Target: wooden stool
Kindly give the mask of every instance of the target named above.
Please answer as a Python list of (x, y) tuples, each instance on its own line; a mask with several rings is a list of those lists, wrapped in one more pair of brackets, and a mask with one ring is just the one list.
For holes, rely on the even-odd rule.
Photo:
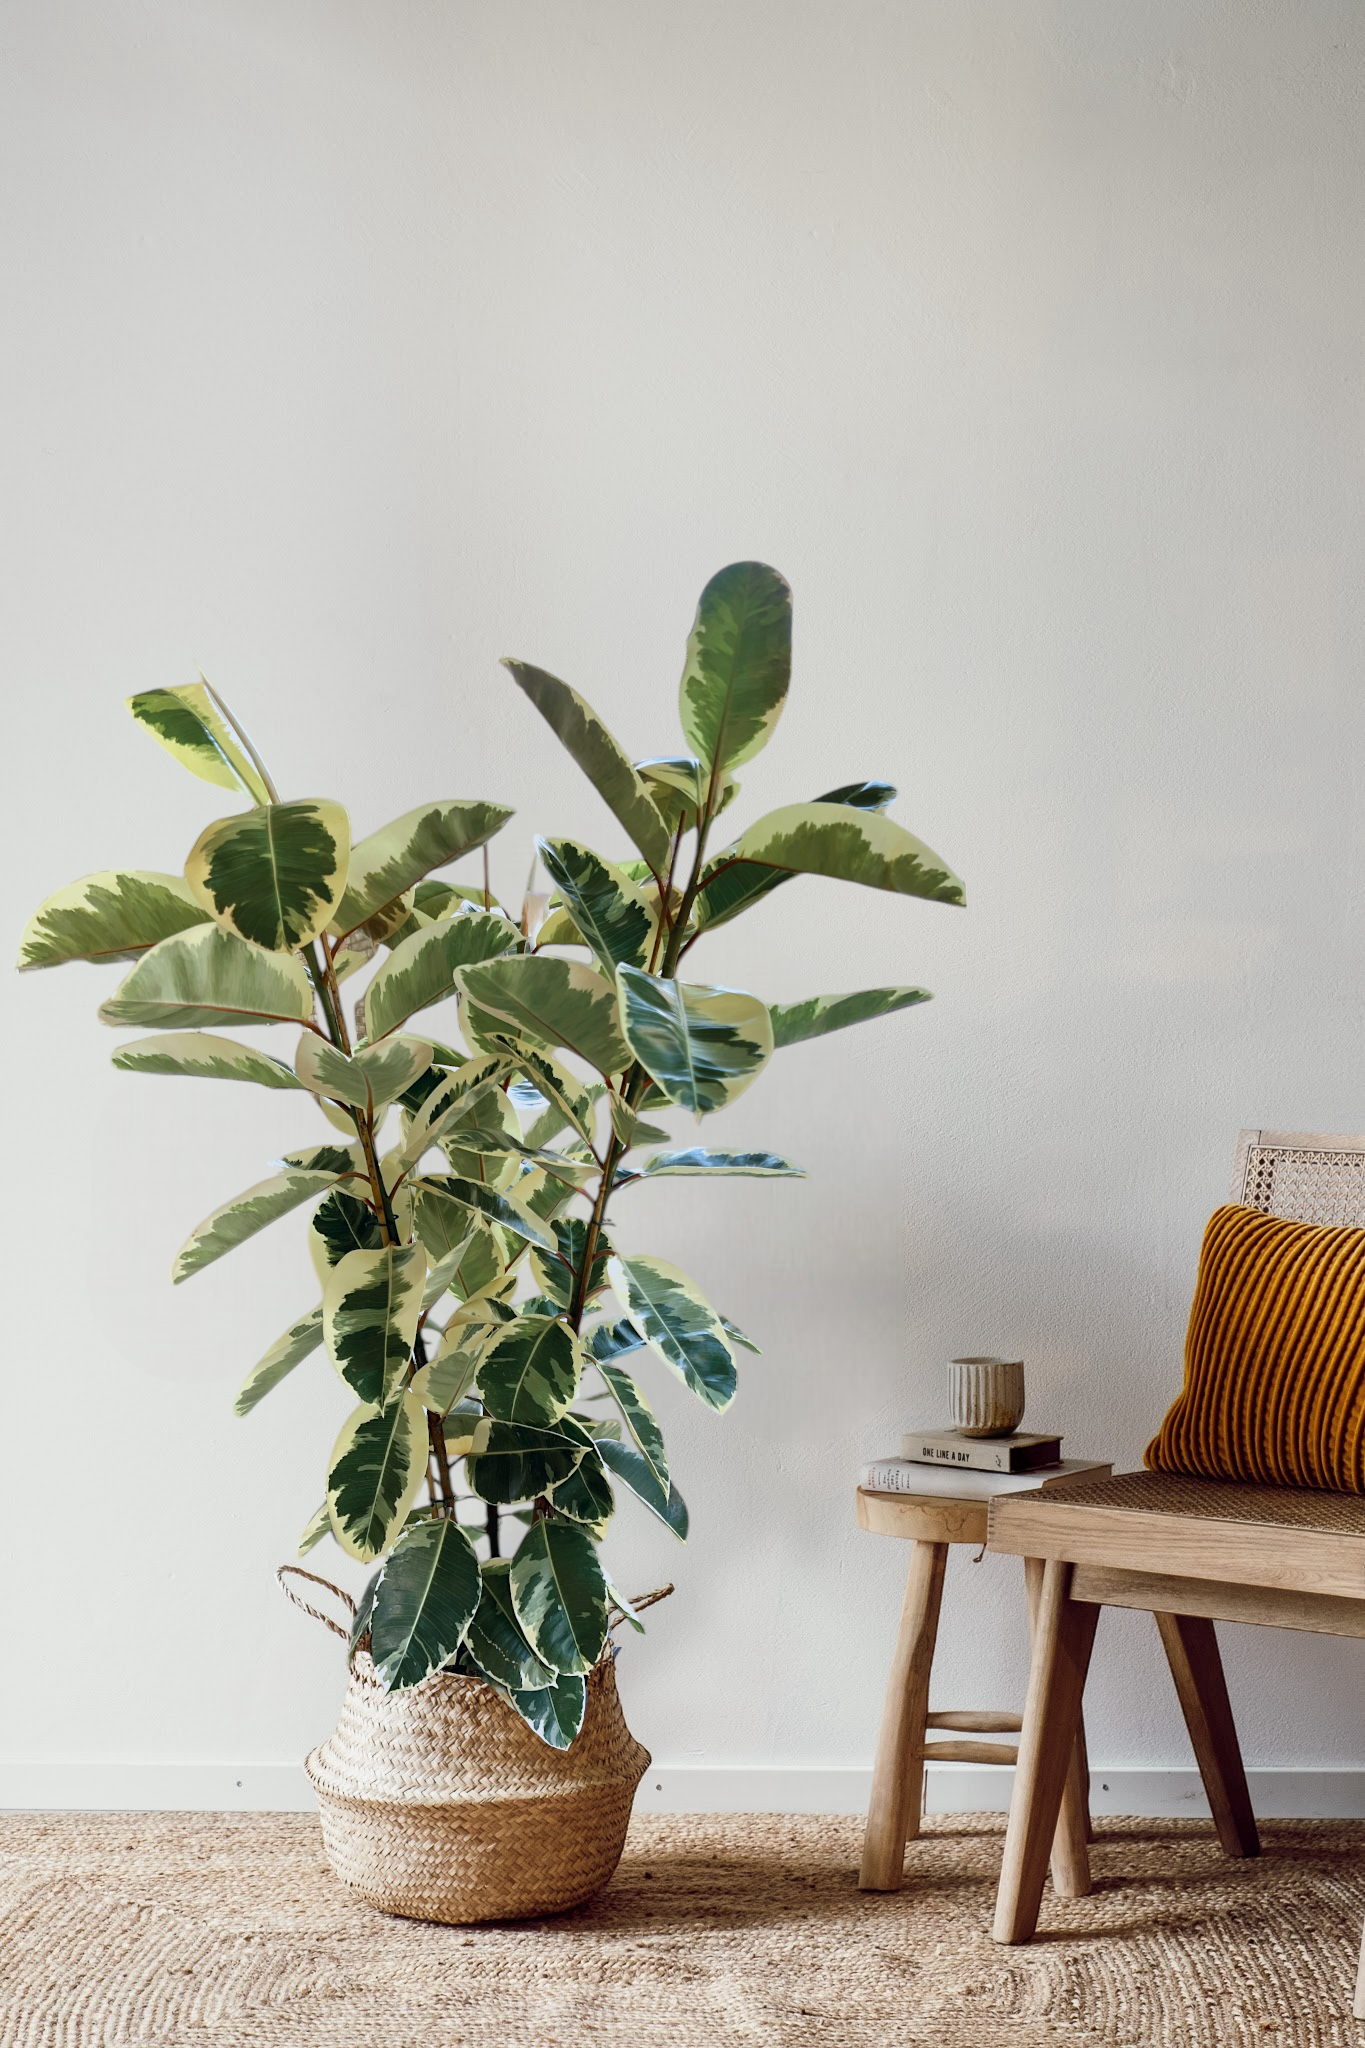
[[(1017, 1763), (1018, 1745), (970, 1739), (926, 1744), (926, 1729), (942, 1729), (971, 1737), (1020, 1731), (1020, 1715), (986, 1711), (929, 1711), (929, 1689), (945, 1568), (950, 1544), (985, 1547), (990, 1499), (1022, 1490), (1021, 1475), (951, 1472), (927, 1466), (924, 1494), (856, 1491), (858, 1525), (872, 1533), (910, 1540), (913, 1546), (899, 1631), (885, 1696), (859, 1880), (861, 1889), (891, 1891), (902, 1887), (905, 1843), (920, 1834), (924, 1763), (931, 1760), (1010, 1765)], [(1090, 1891), (1088, 1781), (1083, 1723), (1079, 1722), (1051, 1854), (1053, 1883), (1060, 1896), (1083, 1897)], [(1064, 1479), (1108, 1477), (1111, 1465), (1072, 1460), (1031, 1477), (1038, 1491)], [(1040, 1602), (1044, 1567), (1039, 1559), (1024, 1560), (1031, 1635)]]

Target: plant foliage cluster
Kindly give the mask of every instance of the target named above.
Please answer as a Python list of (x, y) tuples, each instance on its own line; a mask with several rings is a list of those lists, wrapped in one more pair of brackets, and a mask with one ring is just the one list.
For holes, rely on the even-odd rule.
[[(325, 1498), (305, 1530), (300, 1554), (329, 1533), (353, 1559), (376, 1563), (354, 1629), (388, 1687), (409, 1687), (446, 1665), (486, 1679), (548, 1743), (566, 1747), (582, 1722), (586, 1681), (616, 1619), (637, 1620), (604, 1571), (598, 1548), (623, 1494), (685, 1538), (688, 1516), (644, 1382), (657, 1359), (715, 1411), (734, 1398), (737, 1350), (758, 1348), (669, 1260), (631, 1248), (649, 1184), (671, 1176), (792, 1176), (801, 1170), (773, 1153), (675, 1144), (655, 1120), (678, 1109), (700, 1120), (746, 1090), (777, 1049), (925, 1000), (925, 990), (897, 985), (773, 1006), (752, 994), (681, 978), (698, 941), (804, 872), (957, 904), (963, 888), (941, 859), (884, 813), (896, 792), (881, 782), (855, 782), (769, 813), (717, 848), (717, 821), (738, 792), (734, 772), (768, 742), (784, 705), (790, 673), (791, 591), (772, 568), (740, 562), (706, 585), (687, 646), (679, 699), (686, 753), (632, 763), (586, 701), (551, 674), (517, 660), (504, 664), (606, 802), (631, 851), (615, 860), (567, 837), (536, 842), (554, 891), (509, 917), (484, 886), (437, 877), (497, 834), (512, 813), (490, 801), (432, 801), (353, 844), (346, 810), (330, 799), (282, 799), (243, 730), (206, 683), (132, 697), (133, 716), (189, 770), (249, 802), (202, 832), (179, 875), (117, 869), (86, 877), (45, 901), (23, 935), (21, 969), (79, 960), (134, 963), (98, 1013), (106, 1024), (149, 1031), (120, 1045), (113, 1064), (132, 1073), (214, 1078), (311, 1095), (332, 1129), (200, 1222), (174, 1259), (173, 1280), (188, 1279), (285, 1214), (309, 1204), (308, 1242), (320, 1297), (269, 1347), (235, 1398), (241, 1416), (320, 1348), (355, 1400), (330, 1453)], [(453, 1049), (422, 1028), (427, 1011), (453, 998), (464, 1045)], [(269, 1024), (297, 1035), (290, 1059), (227, 1034)], [(348, 1006), (345, 983), (365, 969), (364, 995)], [(501, 1555), (511, 1517), (518, 1547)]]

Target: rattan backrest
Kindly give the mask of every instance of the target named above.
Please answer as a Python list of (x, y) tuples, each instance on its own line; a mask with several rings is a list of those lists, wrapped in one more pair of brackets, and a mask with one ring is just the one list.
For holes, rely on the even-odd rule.
[(1365, 1227), (1365, 1134), (1357, 1136), (1250, 1129), (1241, 1132), (1230, 1200), (1278, 1217), (1317, 1224)]

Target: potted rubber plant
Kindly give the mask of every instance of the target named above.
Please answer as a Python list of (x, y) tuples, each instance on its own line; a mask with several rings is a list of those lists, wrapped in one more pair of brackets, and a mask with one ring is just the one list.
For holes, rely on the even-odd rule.
[[(801, 1169), (775, 1153), (699, 1142), (694, 1126), (738, 1097), (782, 1048), (920, 1003), (927, 992), (904, 984), (780, 1003), (694, 978), (697, 945), (800, 874), (819, 874), (934, 903), (961, 904), (963, 887), (944, 861), (886, 813), (894, 788), (860, 780), (769, 811), (720, 844), (737, 771), (772, 738), (790, 683), (791, 591), (773, 568), (738, 562), (707, 583), (687, 642), (679, 698), (684, 751), (633, 762), (582, 696), (547, 671), (514, 659), (504, 665), (602, 797), (614, 823), (609, 853), (564, 836), (536, 841), (549, 886), (507, 913), (490, 890), (486, 846), (512, 813), (501, 804), (465, 799), (427, 803), (354, 843), (345, 809), (333, 799), (282, 797), (242, 727), (206, 682), (132, 697), (132, 716), (189, 770), (234, 793), (240, 807), (205, 827), (178, 874), (109, 869), (56, 892), (25, 930), (19, 966), (132, 962), (98, 1014), (106, 1026), (143, 1031), (112, 1053), (123, 1072), (244, 1083), (314, 1099), (318, 1135), (197, 1225), (174, 1258), (172, 1279), (186, 1281), (284, 1215), (306, 1207), (315, 1297), (250, 1370), (235, 1398), (241, 1416), (317, 1352), (353, 1403), (324, 1463), (325, 1495), (304, 1528), (300, 1553), (329, 1538), (373, 1572), (345, 1627), (351, 1675), (339, 1729), (309, 1758), (329, 1853), (342, 1879), (387, 1910), (460, 1921), (557, 1910), (590, 1895), (616, 1866), (645, 1753), (626, 1730), (615, 1691), (612, 1628), (640, 1617), (604, 1571), (599, 1545), (627, 1500), (685, 1539), (688, 1516), (647, 1391), (661, 1366), (715, 1411), (735, 1397), (738, 1352), (757, 1349), (690, 1276), (649, 1247), (648, 1186), (663, 1177), (794, 1176)], [(455, 881), (442, 871), (483, 847), (483, 874)], [(268, 1052), (231, 1034), (262, 1026), (285, 1043)]]

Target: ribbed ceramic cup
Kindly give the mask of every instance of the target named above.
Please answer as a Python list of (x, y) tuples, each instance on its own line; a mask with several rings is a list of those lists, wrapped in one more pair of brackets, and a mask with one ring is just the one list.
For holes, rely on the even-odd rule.
[(953, 1425), (963, 1435), (974, 1438), (990, 1438), (1008, 1435), (1018, 1428), (1025, 1410), (1024, 1362), (988, 1357), (966, 1357), (949, 1362), (949, 1410)]

